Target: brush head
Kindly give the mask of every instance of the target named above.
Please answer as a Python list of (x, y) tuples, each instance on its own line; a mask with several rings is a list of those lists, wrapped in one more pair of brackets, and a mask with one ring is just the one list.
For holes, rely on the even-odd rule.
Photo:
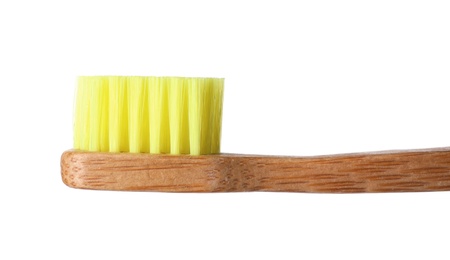
[(117, 152), (179, 154), (188, 154), (195, 155), (220, 153), (220, 146), (222, 107), (224, 79), (218, 78), (151, 77), (132, 76), (83, 76), (78, 78), (78, 84), (75, 105), (74, 128), (74, 149), (98, 152)]

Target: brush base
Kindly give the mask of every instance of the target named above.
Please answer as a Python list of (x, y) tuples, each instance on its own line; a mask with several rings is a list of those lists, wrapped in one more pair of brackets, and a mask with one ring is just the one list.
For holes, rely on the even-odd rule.
[(195, 156), (185, 155), (159, 155), (145, 154), (88, 152), (72, 150), (64, 152), (61, 158), (61, 172), (63, 182), (70, 187), (84, 189), (134, 191), (195, 192), (223, 192), (258, 191), (338, 193), (373, 192), (396, 192), (439, 191), (450, 190), (450, 148), (435, 148), (433, 149), (378, 152), (304, 157), (260, 156), (225, 154)]

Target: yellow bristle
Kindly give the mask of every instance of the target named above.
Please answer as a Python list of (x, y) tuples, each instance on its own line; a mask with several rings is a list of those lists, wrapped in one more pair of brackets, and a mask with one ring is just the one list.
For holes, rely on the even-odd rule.
[(74, 124), (74, 148), (82, 150), (108, 152), (158, 153), (195, 155), (216, 153), (220, 152), (221, 121), (224, 80), (217, 78), (150, 77), (100, 76), (79, 77), (76, 98)]
[(130, 77), (128, 87), (128, 99), (129, 137), (129, 151), (134, 153), (145, 152), (149, 152), (149, 147), (148, 120), (146, 120), (148, 117), (148, 105), (146, 96), (147, 92), (146, 79), (142, 77)]
[(150, 147), (150, 153), (170, 153), (169, 142), (169, 127), (168, 112), (167, 89), (164, 78), (151, 77), (148, 79), (149, 85), (148, 83), (149, 92), (148, 90), (149, 116), (149, 121)]
[(179, 78), (175, 78), (170, 81), (168, 86), (169, 92), (169, 109), (170, 143), (170, 154), (184, 154), (189, 153), (190, 149), (189, 148), (188, 130), (187, 111), (187, 88), (183, 79)]
[(127, 81), (125, 77), (108, 77), (109, 87), (109, 124), (108, 128), (109, 132), (109, 152), (115, 152), (128, 151), (129, 144), (128, 135), (128, 102)]

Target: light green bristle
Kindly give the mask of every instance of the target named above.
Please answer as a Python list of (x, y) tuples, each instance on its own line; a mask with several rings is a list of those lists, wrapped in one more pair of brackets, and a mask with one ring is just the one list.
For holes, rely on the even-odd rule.
[(108, 152), (158, 153), (171, 154), (189, 154), (194, 155), (220, 153), (221, 120), (224, 80), (217, 78), (150, 77), (102, 76), (79, 76), (76, 99), (74, 123), (74, 148), (82, 150)]

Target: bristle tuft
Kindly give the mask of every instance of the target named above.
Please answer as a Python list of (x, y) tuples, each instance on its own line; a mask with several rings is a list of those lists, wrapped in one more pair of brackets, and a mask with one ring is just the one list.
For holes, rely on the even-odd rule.
[(79, 77), (76, 98), (74, 124), (74, 148), (82, 150), (106, 152), (158, 153), (169, 154), (188, 154), (195, 155), (220, 153), (221, 121), (224, 80), (219, 78), (148, 77), (106, 76), (85, 76)]

